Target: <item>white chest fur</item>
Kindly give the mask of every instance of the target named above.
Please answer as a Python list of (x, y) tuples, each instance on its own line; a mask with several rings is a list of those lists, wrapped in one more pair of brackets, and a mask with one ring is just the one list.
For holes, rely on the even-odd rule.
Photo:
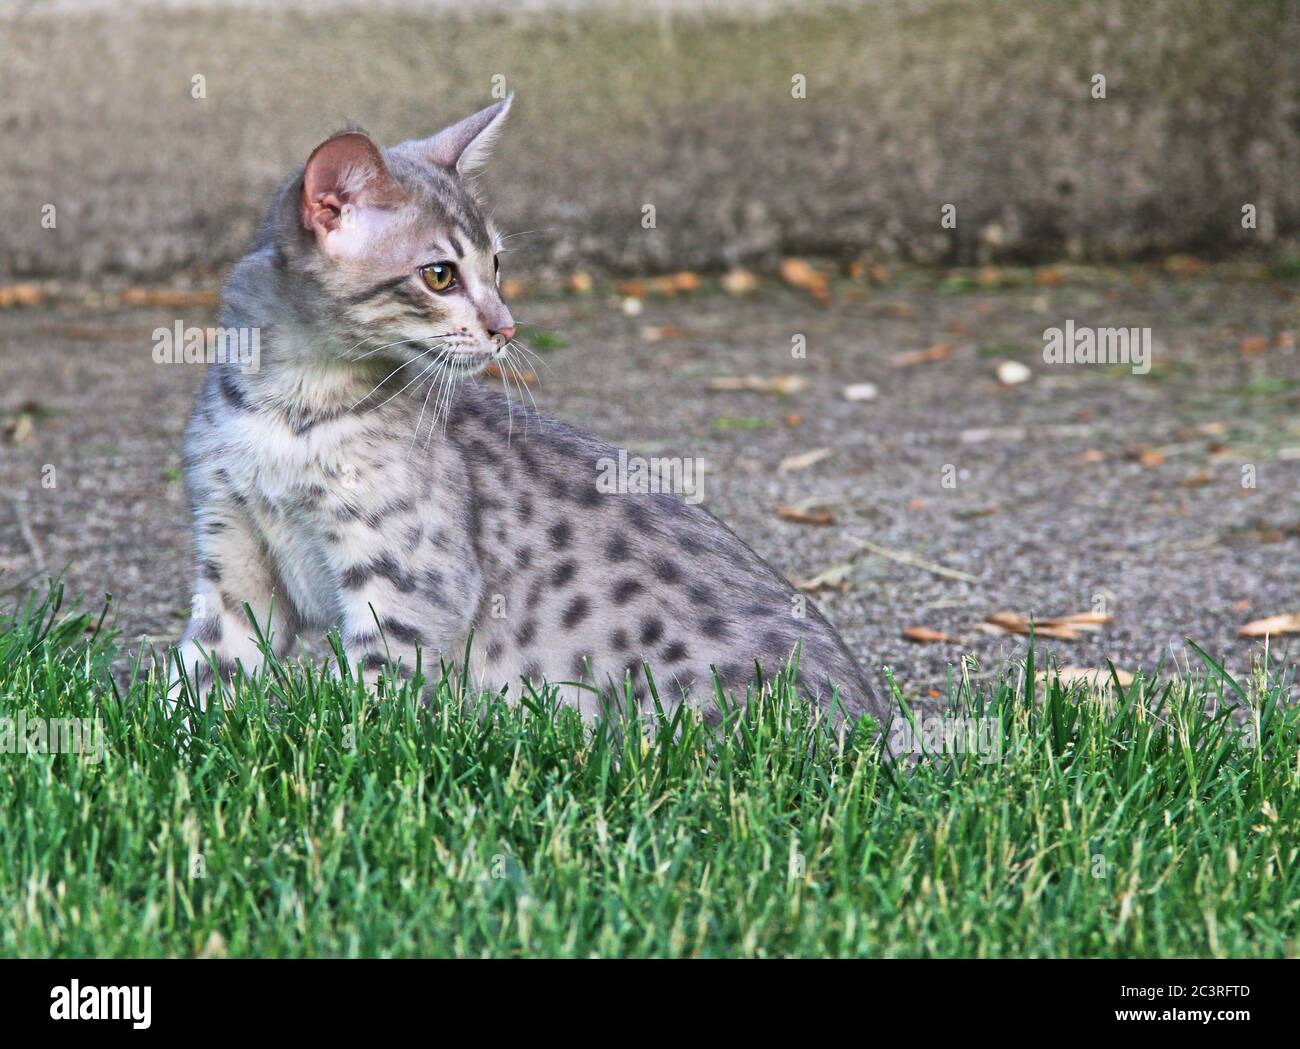
[(282, 416), (261, 412), (239, 414), (226, 428), (227, 471), (233, 490), (243, 497), (280, 577), (303, 620), (327, 625), (337, 620), (338, 562), (340, 553), (339, 514), (346, 507), (361, 507), (376, 499), (373, 437), (362, 418), (346, 415), (297, 434)]

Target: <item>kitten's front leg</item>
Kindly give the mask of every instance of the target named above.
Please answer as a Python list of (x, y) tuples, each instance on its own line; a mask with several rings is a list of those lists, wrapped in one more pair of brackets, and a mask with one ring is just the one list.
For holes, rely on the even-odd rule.
[[(269, 642), (273, 656), (282, 657), (297, 636), (300, 621), (268, 558), (253, 523), (234, 501), (218, 498), (195, 509), (196, 577), (190, 619), (178, 648), (171, 654), (169, 680), (169, 704), (174, 707), (182, 694), (180, 667), (195, 689), (201, 710), (212, 685), (212, 662), (226, 681), (233, 675), (238, 662), (250, 673), (264, 664), (265, 656), (257, 637), (258, 629)], [(246, 603), (253, 613), (256, 629), (242, 606)]]
[(338, 565), (342, 638), (346, 654), (368, 682), (375, 682), (383, 668), (395, 666), (399, 677), (409, 677), (415, 670), (417, 648), (422, 654), (424, 672), (436, 671), (440, 659), (457, 662), (463, 653), (456, 650), (470, 630), (483, 590), (482, 575), (470, 544), (449, 538), (450, 531), (433, 522), (407, 521), (380, 528), (358, 522), (352, 530), (343, 529), (332, 551)]

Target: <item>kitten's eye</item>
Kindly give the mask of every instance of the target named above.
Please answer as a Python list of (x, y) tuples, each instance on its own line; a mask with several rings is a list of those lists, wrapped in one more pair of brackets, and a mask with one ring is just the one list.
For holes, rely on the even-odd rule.
[(499, 260), (499, 256), (494, 256), (494, 273), (499, 274), (500, 267)]
[(419, 272), (426, 285), (435, 292), (443, 292), (448, 290), (455, 284), (456, 274), (455, 268), (451, 263), (443, 262), (435, 262), (422, 267)]

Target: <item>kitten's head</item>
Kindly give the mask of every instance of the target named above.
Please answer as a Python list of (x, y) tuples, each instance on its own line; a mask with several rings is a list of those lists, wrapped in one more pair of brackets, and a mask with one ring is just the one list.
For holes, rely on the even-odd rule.
[(516, 325), (499, 291), (499, 238), (463, 179), (483, 161), (512, 101), (508, 98), (430, 137), (381, 150), (363, 131), (348, 131), (335, 135), (314, 149), (294, 187), (297, 191), (296, 263), (309, 272), (326, 301), (317, 305), (339, 336), (337, 350), (353, 360), (365, 356), (407, 361), (422, 355), (430, 362), (444, 359), (459, 373), (478, 371), (506, 351)]

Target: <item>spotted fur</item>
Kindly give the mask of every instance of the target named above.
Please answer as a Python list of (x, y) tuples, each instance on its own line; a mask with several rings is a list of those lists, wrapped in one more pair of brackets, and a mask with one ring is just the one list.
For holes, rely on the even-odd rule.
[[(221, 324), (261, 328), (262, 366), (253, 374), (232, 363), (211, 365), (186, 437), (185, 472), (195, 525), (195, 612), (177, 657), (203, 681), (205, 651), (224, 669), (261, 663), (244, 604), (270, 632), (272, 650), (281, 655), (301, 632), (338, 629), (351, 660), (370, 676), (397, 663), (408, 674), (420, 649), (426, 666), (444, 656), (458, 662), (473, 632), (471, 668), (477, 684), (518, 697), (526, 680), (561, 683), (565, 700), (593, 713), (629, 683), (637, 702), (650, 704), (648, 664), (664, 707), (685, 700), (716, 714), (715, 677), (741, 700), (758, 667), (770, 674), (801, 645), (801, 681), (806, 694), (828, 702), (833, 682), (848, 712), (885, 712), (835, 631), (767, 564), (706, 510), (669, 494), (606, 494), (596, 486), (600, 460), (619, 453), (603, 441), (517, 404), (474, 378), (492, 359), (509, 363), (513, 323), (497, 289), (495, 257), (500, 239), (463, 179), (505, 117), (507, 100), (431, 138), (382, 151), (361, 132), (346, 132), (325, 142), (279, 192), (251, 252), (234, 269), (225, 290)], [(421, 277), (422, 267), (437, 261), (453, 262), (461, 281), (456, 292), (435, 293)]]

